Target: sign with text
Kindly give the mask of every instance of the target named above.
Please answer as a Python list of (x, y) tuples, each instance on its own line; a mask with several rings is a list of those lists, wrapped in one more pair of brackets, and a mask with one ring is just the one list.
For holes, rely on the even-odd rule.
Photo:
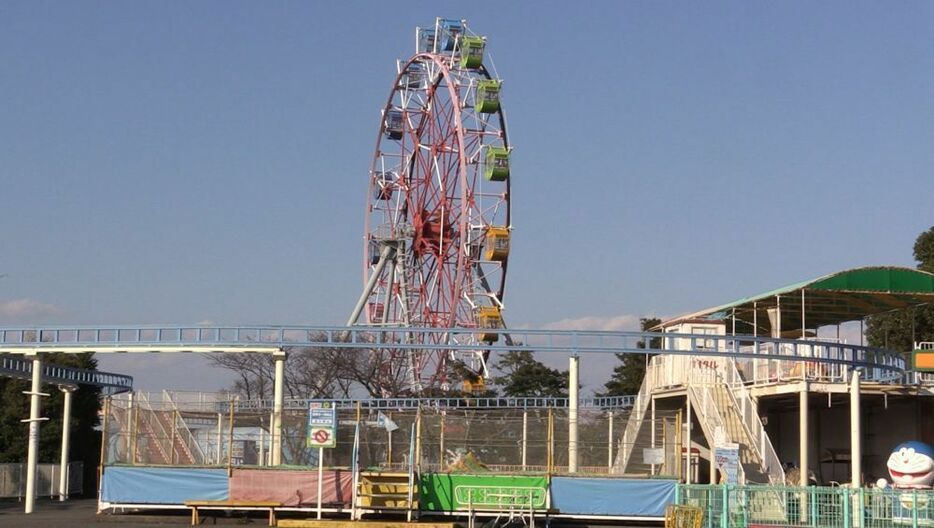
[(738, 478), (739, 450), (739, 444), (735, 443), (724, 443), (715, 446), (715, 460), (717, 468), (721, 471), (724, 476), (726, 484), (738, 484)]
[(306, 446), (310, 448), (332, 448), (336, 446), (337, 424), (338, 426), (336, 410), (332, 402), (310, 402), (309, 408)]

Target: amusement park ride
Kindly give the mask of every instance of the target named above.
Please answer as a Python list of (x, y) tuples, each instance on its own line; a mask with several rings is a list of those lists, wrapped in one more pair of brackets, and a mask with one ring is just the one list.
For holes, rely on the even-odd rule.
[[(377, 143), (369, 174), (369, 188), (364, 239), (364, 289), (348, 321), (348, 326), (359, 324), (362, 315), (367, 325), (386, 327), (471, 328), (501, 328), (505, 282), (510, 246), (510, 151), (501, 96), (502, 81), (487, 68), (486, 38), (472, 33), (464, 20), (437, 19), (432, 28), (416, 28), (416, 53), (397, 64), (397, 74), (382, 112)], [(387, 352), (379, 359), (381, 383), (387, 395), (401, 388), (417, 394), (427, 387), (449, 386), (452, 367), (459, 366), (463, 377), (465, 368), (468, 385), (477, 386), (488, 373), (484, 344), (498, 339), (498, 333), (468, 334), (467, 341), (477, 345), (477, 351)], [(443, 334), (430, 339), (448, 339)]]
[[(653, 490), (661, 483), (669, 488), (673, 500), (676, 481), (700, 474), (698, 447), (706, 448), (711, 483), (728, 471), (715, 467), (717, 450), (729, 444), (743, 464), (732, 472), (749, 482), (779, 484), (786, 478), (778, 453), (791, 452), (791, 443), (773, 448), (763, 418), (769, 409), (779, 422), (791, 393), (800, 395), (800, 457), (807, 468), (809, 394), (824, 391), (829, 407), (835, 395), (850, 395), (852, 482), (861, 478), (861, 377), (883, 398), (905, 397), (905, 409), (920, 408), (908, 390), (934, 391), (934, 376), (914, 378), (898, 352), (816, 338), (819, 327), (843, 324), (902, 306), (913, 307), (934, 301), (934, 276), (913, 269), (855, 269), (669, 322), (658, 332), (610, 332), (559, 330), (506, 330), (503, 318), (505, 286), (511, 243), (511, 151), (501, 97), (502, 83), (486, 50), (487, 40), (469, 30), (466, 20), (438, 19), (430, 28), (416, 28), (416, 53), (401, 61), (381, 113), (376, 146), (370, 167), (363, 244), (363, 289), (345, 326), (136, 326), (0, 328), (0, 375), (31, 377), (28, 469), (25, 510), (31, 513), (35, 500), (41, 384), (98, 385), (109, 395), (132, 390), (132, 377), (42, 365), (47, 353), (245, 353), (269, 355), (274, 363), (273, 401), (228, 402), (196, 419), (217, 427), (215, 466), (172, 478), (202, 484), (202, 475), (232, 499), (239, 472), (274, 472), (302, 447), (283, 446), (285, 362), (291, 350), (325, 348), (366, 355), (375, 363), (384, 409), (400, 409), (399, 396), (425, 396), (463, 381), (466, 393), (484, 387), (490, 353), (516, 351), (571, 354), (566, 472), (576, 478), (554, 475), (548, 501), (569, 490), (575, 498), (563, 513), (586, 518), (632, 518), (632, 511), (571, 511), (589, 497), (612, 496), (615, 503), (632, 494), (620, 485)], [(609, 412), (607, 475), (650, 476), (641, 480), (578, 478), (577, 354), (652, 354), (640, 394), (625, 398), (628, 416), (621, 434), (613, 436), (612, 408), (601, 401), (598, 412)], [(122, 418), (126, 443), (117, 436), (109, 443), (126, 445), (126, 468), (102, 449), (101, 464), (101, 503), (114, 508), (185, 508), (185, 496), (151, 498), (151, 493), (176, 493), (176, 486), (138, 486), (140, 495), (121, 501), (105, 495), (124, 489), (112, 480), (124, 472), (131, 483), (151, 473), (175, 471), (176, 457), (163, 455), (165, 467), (139, 467), (140, 405), (131, 395)], [(260, 430), (260, 450), (268, 444), (268, 464), (234, 469), (230, 456), (234, 435), (233, 412), (253, 405), (258, 417), (249, 427)], [(365, 478), (402, 478), (389, 484), (396, 495), (403, 488), (408, 515), (426, 505), (417, 498), (416, 471), (422, 471), (420, 437), (412, 423), (405, 475), (372, 473)], [(361, 485), (359, 446), (355, 438), (350, 464), (354, 493), (331, 511), (357, 516), (361, 493), (370, 493), (369, 513), (376, 512), (377, 484)], [(171, 431), (163, 452), (185, 451), (175, 422), (186, 422), (176, 406), (141, 423)], [(522, 412), (522, 471), (526, 471), (526, 418), (531, 405), (497, 397), (483, 404)], [(549, 401), (545, 475), (554, 473), (554, 401)], [(535, 503), (529, 494), (527, 503), (495, 501), (489, 511), (526, 504), (531, 518), (561, 510)], [(446, 410), (455, 408), (435, 397), (429, 405), (440, 412), (439, 443), (444, 447)], [(229, 412), (226, 472), (221, 469), (223, 411)], [(387, 455), (372, 456), (376, 468), (393, 468), (391, 429)], [(934, 370), (934, 343), (913, 365)], [(269, 477), (268, 487), (289, 487), (289, 470)], [(468, 493), (464, 506), (447, 512), (475, 514), (474, 496)], [(676, 428), (655, 417), (666, 410), (678, 416)], [(782, 518), (800, 514), (773, 497)], [(358, 432), (363, 408), (383, 409), (354, 402)], [(427, 399), (411, 398), (418, 420)], [(473, 410), (482, 398), (455, 398)], [(319, 453), (318, 514), (320, 519), (322, 457)], [(797, 321), (801, 338), (788, 338), (787, 330)], [(144, 446), (159, 448), (157, 435), (151, 434)], [(601, 492), (581, 491), (581, 485), (600, 486)], [(401, 511), (399, 504), (379, 511)], [(232, 506), (226, 499), (216, 509)], [(667, 474), (668, 484), (655, 478)], [(170, 426), (158, 425), (169, 416)]]

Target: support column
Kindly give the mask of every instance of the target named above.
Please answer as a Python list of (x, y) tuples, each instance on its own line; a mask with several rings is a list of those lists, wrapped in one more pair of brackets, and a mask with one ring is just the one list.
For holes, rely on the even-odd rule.
[(568, 436), (568, 472), (572, 474), (577, 472), (578, 468), (578, 414), (579, 396), (578, 392), (579, 382), (579, 356), (573, 355), (569, 358), (569, 420), (568, 425), (569, 429)]
[(72, 401), (72, 396), (77, 387), (71, 386), (59, 386), (64, 395), (61, 449), (59, 485), (59, 501), (65, 501), (68, 497), (68, 469), (70, 430), (70, 424)]
[(613, 446), (614, 424), (614, 415), (611, 409), (608, 413), (608, 460), (607, 464), (608, 472), (612, 471), (614, 461), (613, 456)]
[(850, 418), (851, 452), (851, 485), (857, 487), (862, 485), (861, 477), (862, 473), (861, 462), (861, 419), (860, 396), (860, 371), (853, 367), (850, 388), (850, 406), (851, 414)]
[(273, 466), (281, 465), (282, 435), (282, 412), (284, 397), (284, 372), (286, 356), (285, 352), (280, 350), (273, 356), (275, 363), (274, 396), (274, 419), (273, 426), (271, 452)]
[(525, 407), (523, 410), (522, 433), (521, 453), (522, 469), (525, 472), (527, 465), (527, 443), (528, 421), (528, 412)]
[(41, 393), (41, 376), (43, 367), (40, 353), (34, 353), (32, 357), (31, 390), (24, 393), (30, 396), (30, 417), (23, 421), (28, 423), (27, 477), (25, 506), (24, 510), (26, 514), (32, 513), (34, 509), (36, 496), (36, 478), (38, 457), (39, 425), (44, 419), (39, 417), (40, 409), (40, 397), (49, 395)]
[(808, 385), (804, 381), (802, 390), (799, 393), (799, 457), (800, 477), (799, 486), (807, 486), (809, 483), (808, 475), (809, 463), (809, 446), (808, 442), (809, 430)]
[(692, 461), (692, 446), (693, 448), (691, 425), (692, 427), (692, 410), (690, 401), (690, 397), (686, 397), (686, 439), (685, 444), (686, 448), (685, 461), (686, 459), (685, 484), (691, 484), (692, 480)]

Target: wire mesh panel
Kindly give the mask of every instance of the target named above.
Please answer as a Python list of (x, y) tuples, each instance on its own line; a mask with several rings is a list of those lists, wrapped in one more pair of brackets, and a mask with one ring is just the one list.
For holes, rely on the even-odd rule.
[[(191, 395), (165, 392), (153, 394), (137, 393), (115, 397), (107, 405), (105, 461), (109, 464), (185, 466), (271, 466), (273, 447), (281, 444), (281, 466), (317, 466), (320, 451), (325, 467), (348, 467), (352, 464), (354, 433), (359, 428), (360, 441), (358, 454), (360, 467), (375, 470), (404, 470), (413, 462), (420, 471), (567, 472), (569, 441), (567, 400), (537, 399), (455, 399), (335, 401), (338, 422), (335, 447), (321, 450), (308, 446), (308, 401), (287, 401), (281, 415), (281, 436), (276, 435), (271, 401), (241, 400), (229, 393)], [(643, 475), (677, 475), (677, 431), (673, 412), (659, 412), (654, 423), (646, 418), (639, 435), (624, 446), (622, 440), (630, 412), (628, 408), (580, 408), (578, 416), (578, 473), (601, 475), (613, 473), (615, 460), (620, 449), (633, 449), (639, 463), (647, 460), (645, 450), (654, 450), (659, 459), (638, 467)]]

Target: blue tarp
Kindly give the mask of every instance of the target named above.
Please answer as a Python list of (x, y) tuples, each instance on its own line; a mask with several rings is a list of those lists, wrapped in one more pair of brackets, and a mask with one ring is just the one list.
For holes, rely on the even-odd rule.
[(229, 495), (229, 487), (227, 471), (223, 469), (190, 469), (168, 468), (118, 467), (109, 466), (104, 470), (101, 494), (101, 501), (128, 504), (182, 504), (187, 500), (227, 500)]
[(672, 480), (553, 477), (551, 481), (552, 507), (564, 514), (625, 516), (640, 517), (664, 517), (666, 507), (674, 502), (676, 482)]

